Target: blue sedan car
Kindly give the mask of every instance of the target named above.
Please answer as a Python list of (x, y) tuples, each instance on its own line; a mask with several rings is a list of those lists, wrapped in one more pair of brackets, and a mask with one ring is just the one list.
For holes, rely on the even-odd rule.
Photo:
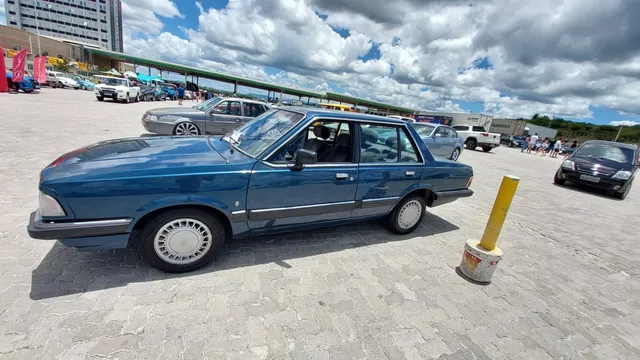
[[(152, 266), (168, 272), (190, 271), (209, 263), (228, 240), (252, 235), (329, 226), (383, 217), (393, 232), (405, 235), (420, 226), (426, 208), (443, 204), (474, 194), (469, 188), (473, 175), (472, 167), (452, 161), (434, 158), (413, 128), (403, 121), (358, 113), (306, 108), (288, 108), (268, 112), (223, 137), (210, 136), (137, 138), (106, 141), (62, 155), (40, 173), (39, 208), (31, 214), (28, 230), (31, 237), (38, 239), (57, 239), (65, 245), (82, 250), (114, 249), (135, 246)], [(387, 136), (381, 143), (379, 134), (394, 132), (396, 137)]]
[(458, 135), (454, 129), (448, 126), (428, 123), (415, 122), (411, 124), (415, 129), (418, 134), (433, 155), (457, 161), (463, 150), (464, 139)]
[(14, 83), (12, 82), (13, 78), (13, 75), (11, 71), (7, 71), (7, 81), (10, 87), (13, 87), (17, 91), (21, 90), (26, 93), (30, 93), (40, 89), (40, 83), (36, 80), (30, 77), (25, 75), (22, 82)]

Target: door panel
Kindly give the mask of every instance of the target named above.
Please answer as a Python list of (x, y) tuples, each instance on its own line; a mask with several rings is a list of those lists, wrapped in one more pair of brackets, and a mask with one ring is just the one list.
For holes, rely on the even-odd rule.
[(338, 220), (348, 218), (355, 205), (355, 197), (358, 181), (358, 164), (310, 165), (299, 171), (294, 171), (285, 166), (279, 167), (273, 167), (259, 161), (255, 167), (250, 179), (247, 197), (247, 208), (249, 212), (249, 226), (251, 230), (272, 229), (279, 229), (306, 223), (328, 220)]
[(211, 110), (207, 117), (206, 132), (209, 134), (225, 134), (230, 132), (241, 125), (242, 125), (242, 114), (241, 103), (238, 101), (223, 101)]

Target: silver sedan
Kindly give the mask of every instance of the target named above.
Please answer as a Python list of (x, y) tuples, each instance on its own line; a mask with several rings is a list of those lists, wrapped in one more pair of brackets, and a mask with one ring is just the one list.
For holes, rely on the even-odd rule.
[(432, 155), (453, 160), (457, 160), (461, 154), (464, 147), (463, 144), (463, 138), (459, 136), (455, 130), (449, 126), (430, 123), (415, 122), (411, 124), (419, 135), (432, 154)]
[(237, 98), (214, 98), (191, 107), (176, 107), (153, 109), (146, 112), (142, 118), (142, 124), (147, 131), (154, 134), (188, 136), (194, 135), (209, 134), (219, 135), (228, 133), (266, 111), (270, 110), (270, 106), (262, 102)]

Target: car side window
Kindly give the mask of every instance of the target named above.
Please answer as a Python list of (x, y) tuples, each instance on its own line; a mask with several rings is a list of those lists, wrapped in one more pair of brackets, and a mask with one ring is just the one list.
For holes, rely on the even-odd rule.
[(361, 124), (360, 159), (360, 163), (387, 163), (410, 162), (419, 162), (418, 158), (417, 149), (404, 129), (396, 126), (375, 124)]
[(318, 163), (327, 163), (352, 162), (352, 141), (349, 123), (332, 121), (316, 121), (309, 126), (306, 131), (303, 131), (292, 140), (290, 141), (268, 160), (273, 163), (278, 163), (293, 164), (295, 152), (302, 148), (317, 153)]
[(449, 128), (450, 133), (451, 131), (451, 136), (454, 138), (458, 138), (459, 136), (457, 132), (452, 128)]
[(468, 131), (469, 129), (469, 127), (467, 126), (454, 126), (453, 129), (455, 130), (464, 131)]
[(473, 126), (473, 130), (471, 131), (478, 132), (485, 132), (485, 129), (483, 127), (479, 126)]
[(253, 103), (245, 103), (244, 110), (244, 116), (249, 117), (255, 117), (263, 113), (263, 109), (262, 105)]
[(240, 114), (240, 110), (241, 106), (239, 101), (223, 101), (214, 108), (213, 111), (215, 114), (224, 115), (234, 115), (239, 116)]
[(443, 138), (447, 137), (446, 127), (438, 127), (435, 132), (436, 136), (438, 134)]

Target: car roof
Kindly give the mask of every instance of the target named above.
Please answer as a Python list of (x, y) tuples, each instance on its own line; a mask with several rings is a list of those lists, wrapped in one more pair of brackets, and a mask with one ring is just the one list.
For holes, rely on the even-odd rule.
[(638, 149), (637, 145), (631, 144), (626, 144), (617, 142), (602, 140), (588, 140), (583, 143), (583, 145), (588, 143), (591, 144), (611, 145), (619, 147), (631, 149), (635, 150), (639, 150)]
[(255, 103), (266, 105), (270, 105), (263, 101), (249, 99), (234, 97), (219, 97), (224, 101), (239, 101)]
[(382, 116), (353, 112), (333, 110), (311, 107), (296, 107), (278, 108), (287, 111), (293, 111), (304, 114), (308, 117), (328, 117), (348, 120), (349, 119), (367, 120), (397, 125), (405, 125), (407, 122), (397, 119)]

